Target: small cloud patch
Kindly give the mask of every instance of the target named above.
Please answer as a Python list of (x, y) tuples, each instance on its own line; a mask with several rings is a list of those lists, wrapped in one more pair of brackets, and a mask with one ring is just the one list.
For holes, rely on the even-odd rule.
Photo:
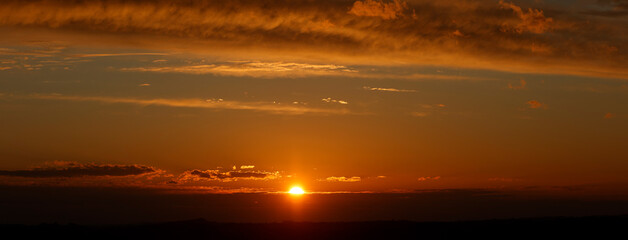
[(349, 177), (343, 177), (345, 176), (338, 177), (332, 176), (321, 180), (320, 178), (319, 181), (336, 182), (360, 182), (361, 180), (361, 178), (357, 176)]
[(547, 108), (547, 105), (538, 101), (534, 100), (529, 100), (531, 101), (525, 102), (527, 103), (529, 108), (536, 109), (543, 108)]
[(349, 103), (348, 102), (343, 100), (338, 100), (334, 99), (327, 97), (329, 98), (324, 98), (320, 100), (327, 103), (337, 103), (345, 105)]
[(431, 181), (438, 180), (442, 177), (438, 176), (433, 176), (435, 177), (419, 177), (417, 180), (421, 182), (426, 181)]

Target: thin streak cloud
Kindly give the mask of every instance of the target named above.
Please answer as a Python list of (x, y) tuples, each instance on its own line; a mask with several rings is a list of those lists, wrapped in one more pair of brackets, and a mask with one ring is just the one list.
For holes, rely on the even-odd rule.
[(144, 72), (169, 73), (202, 74), (213, 74), (227, 76), (269, 77), (297, 77), (329, 75), (346, 75), (358, 72), (357, 71), (344, 66), (329, 64), (315, 64), (295, 63), (273, 62), (232, 62), (229, 64), (212, 64), (192, 65), (180, 66), (148, 67), (122, 68), (121, 71)]
[(219, 100), (209, 99), (205, 100), (199, 99), (144, 99), (128, 98), (81, 96), (49, 95), (29, 95), (27, 96), (11, 96), (12, 98), (31, 99), (67, 101), (90, 102), (113, 103), (131, 104), (145, 106), (153, 105), (158, 106), (194, 108), (219, 109), (242, 110), (247, 110), (265, 112), (276, 114), (286, 114), (290, 115), (307, 114), (353, 114), (349, 109), (336, 109), (314, 108), (291, 104), (284, 105), (270, 102), (248, 102)]
[(97, 54), (93, 53), (94, 54), (78, 54), (70, 55), (70, 57), (79, 58), (103, 57), (109, 57), (128, 56), (161, 56), (170, 55), (166, 53), (101, 53)]
[(44, 167), (39, 167), (26, 170), (0, 170), (0, 176), (14, 177), (37, 178), (73, 177), (100, 176), (133, 176), (157, 173), (161, 171), (152, 167), (141, 165), (132, 165), (94, 164), (83, 164), (70, 162), (68, 163), (64, 162), (61, 164), (57, 164), (56, 166)]
[(391, 88), (372, 87), (365, 86), (362, 88), (369, 91), (377, 91), (392, 92), (396, 92), (409, 93), (416, 92), (416, 90), (401, 89)]

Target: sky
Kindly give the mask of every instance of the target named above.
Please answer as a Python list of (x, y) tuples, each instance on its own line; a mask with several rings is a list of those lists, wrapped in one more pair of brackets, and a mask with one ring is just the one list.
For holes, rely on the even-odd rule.
[(628, 0), (445, 1), (401, 0), (330, 1), (270, 1), (104, 0), (82, 1), (46, 0), (5, 0), (0, 7), (0, 133), (0, 184), (11, 192), (16, 187), (110, 189), (218, 194), (281, 193), (299, 185), (309, 193), (404, 193), (459, 190), (523, 192), (537, 196), (603, 196), (626, 199), (628, 179), (628, 58)]

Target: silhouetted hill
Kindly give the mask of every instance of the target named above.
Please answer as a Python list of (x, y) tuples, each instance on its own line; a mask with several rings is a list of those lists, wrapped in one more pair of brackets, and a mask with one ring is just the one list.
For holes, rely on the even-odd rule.
[(467, 239), (471, 238), (494, 239), (566, 239), (570, 238), (609, 239), (628, 239), (628, 216), (598, 216), (573, 218), (562, 217), (548, 218), (472, 221), (450, 222), (377, 221), (371, 222), (323, 222), (319, 223), (305, 222), (257, 223), (223, 223), (209, 222), (203, 219), (173, 222), (131, 225), (90, 226), (72, 224), (64, 225), (52, 224), (30, 225), (0, 225), (3, 236), (18, 236), (14, 239), (47, 238), (76, 239), (235, 239)]

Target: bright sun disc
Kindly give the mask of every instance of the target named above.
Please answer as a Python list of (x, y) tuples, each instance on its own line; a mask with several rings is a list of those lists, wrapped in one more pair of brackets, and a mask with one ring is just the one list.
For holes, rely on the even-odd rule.
[(305, 193), (305, 192), (302, 188), (298, 187), (294, 187), (289, 190), (290, 195), (291, 194), (300, 195)]

